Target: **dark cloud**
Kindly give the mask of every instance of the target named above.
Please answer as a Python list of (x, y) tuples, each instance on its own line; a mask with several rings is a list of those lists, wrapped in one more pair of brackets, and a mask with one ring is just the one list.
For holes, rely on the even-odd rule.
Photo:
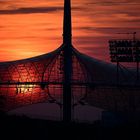
[[(130, 27), (125, 27), (127, 28), (121, 27), (97, 27), (99, 28), (95, 27), (97, 28), (93, 27), (88, 27), (84, 26), (82, 27), (78, 27), (74, 29), (81, 30), (91, 32), (94, 34), (95, 31), (99, 33), (102, 33), (108, 35), (114, 34), (120, 32), (132, 32), (136, 31), (140, 32), (140, 28)], [(137, 23), (138, 21), (136, 19)], [(134, 22), (135, 22), (135, 21), (131, 21)], [(131, 22), (130, 20), (129, 22)]]
[(63, 7), (30, 7), (26, 8), (22, 8), (9, 10), (0, 10), (0, 14), (26, 14), (41, 13), (56, 12), (57, 11), (63, 10)]
[[(23, 8), (14, 9), (6, 10), (0, 10), (0, 14), (2, 15), (3, 14), (29, 14), (42, 13), (46, 13), (60, 11), (62, 10), (62, 12), (64, 8), (62, 7), (25, 7)], [(80, 10), (82, 9), (78, 7), (74, 7), (71, 9), (76, 10)]]
[(131, 20), (133, 19), (127, 19), (129, 20), (125, 20), (125, 22), (131, 22), (129, 23), (135, 22), (139, 23), (140, 26), (140, 19), (135, 19)]
[(99, 45), (103, 46), (107, 45), (105, 43), (106, 41), (107, 43), (110, 38), (110, 36), (106, 37), (105, 36), (97, 37), (87, 36), (84, 36), (80, 37), (74, 37), (74, 44), (80, 44), (80, 46), (101, 46)]
[(116, 5), (136, 5), (140, 4), (140, 1), (136, 0), (122, 0), (114, 1), (110, 0), (110, 1), (103, 0), (97, 1), (93, 1), (91, 0), (91, 2), (90, 0), (88, 4), (97, 5), (109, 6)]
[(6, 1), (2, 1), (0, 0), (0, 4), (2, 4), (6, 3)]

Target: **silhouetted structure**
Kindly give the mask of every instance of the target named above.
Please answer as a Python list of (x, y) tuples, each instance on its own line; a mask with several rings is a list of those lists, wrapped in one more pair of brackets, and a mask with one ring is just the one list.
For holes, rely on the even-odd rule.
[(63, 120), (68, 122), (71, 121), (71, 111), (75, 105), (80, 104), (84, 105), (86, 101), (90, 105), (105, 109), (111, 111), (127, 112), (138, 111), (140, 110), (140, 96), (139, 94), (140, 88), (138, 84), (135, 84), (137, 75), (135, 69), (128, 70), (123, 67), (119, 68), (119, 85), (118, 83), (117, 66), (112, 64), (103, 62), (90, 57), (81, 53), (74, 48), (72, 44), (71, 14), (70, 0), (65, 0), (64, 17), (63, 43), (60, 47), (51, 53), (28, 59), (21, 60), (17, 61), (7, 62), (0, 63), (0, 95), (5, 97), (6, 101), (4, 103), (3, 110), (8, 111), (18, 107), (36, 103), (48, 101), (52, 103), (56, 103), (61, 106), (63, 106)]

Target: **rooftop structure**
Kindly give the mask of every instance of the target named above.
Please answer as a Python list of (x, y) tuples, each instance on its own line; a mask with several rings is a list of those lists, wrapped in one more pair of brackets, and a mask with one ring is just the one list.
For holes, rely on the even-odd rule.
[[(122, 67), (117, 68), (117, 66), (113, 64), (107, 63), (93, 58), (81, 53), (73, 47), (72, 42), (72, 34), (71, 11), (71, 5), (70, 0), (64, 0), (64, 15), (63, 38), (63, 42), (61, 46), (53, 52), (43, 55), (27, 59), (9, 62), (0, 62), (0, 93), (1, 101), (0, 105), (1, 110), (7, 111), (23, 106), (36, 103), (45, 102), (50, 102), (55, 103), (59, 105), (63, 108), (63, 121), (71, 121), (71, 112), (74, 106), (80, 103), (83, 104), (87, 103), (90, 105), (111, 111), (120, 111), (124, 112), (135, 111), (140, 111), (140, 97), (139, 93), (140, 89), (139, 83), (136, 84), (136, 76), (137, 78), (136, 70), (134, 69), (129, 70)], [(119, 73), (119, 81), (118, 78), (118, 71)]]

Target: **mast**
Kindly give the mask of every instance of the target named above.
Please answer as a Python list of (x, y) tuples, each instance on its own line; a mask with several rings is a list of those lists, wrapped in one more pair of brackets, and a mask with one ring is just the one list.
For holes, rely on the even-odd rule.
[(69, 0), (64, 0), (64, 15), (63, 32), (63, 39), (64, 55), (64, 70), (63, 93), (63, 121), (69, 123), (67, 122), (71, 122), (71, 113), (72, 115), (71, 110), (72, 112), (71, 105), (72, 107), (71, 102), (72, 102), (71, 99), (71, 84), (72, 68), (72, 31), (71, 14), (71, 1)]
[(64, 0), (64, 17), (63, 21), (64, 19), (63, 24), (63, 43), (68, 45), (69, 43), (69, 46), (72, 42), (72, 30), (71, 15), (71, 0)]

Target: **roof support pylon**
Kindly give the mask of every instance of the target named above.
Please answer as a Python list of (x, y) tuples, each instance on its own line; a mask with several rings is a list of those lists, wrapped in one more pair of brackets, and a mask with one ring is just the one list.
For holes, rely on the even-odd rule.
[(71, 14), (71, 0), (64, 0), (64, 17), (63, 21), (64, 19), (63, 24), (63, 43), (65, 44), (69, 44), (69, 46), (72, 42), (72, 29)]
[(69, 0), (64, 0), (64, 18), (63, 33), (63, 37), (64, 53), (64, 73), (63, 90), (63, 121), (68, 123), (71, 122), (72, 103), (70, 102), (72, 102), (71, 93), (72, 95), (71, 86), (72, 69), (72, 29), (71, 24), (72, 26), (71, 21), (71, 1)]

